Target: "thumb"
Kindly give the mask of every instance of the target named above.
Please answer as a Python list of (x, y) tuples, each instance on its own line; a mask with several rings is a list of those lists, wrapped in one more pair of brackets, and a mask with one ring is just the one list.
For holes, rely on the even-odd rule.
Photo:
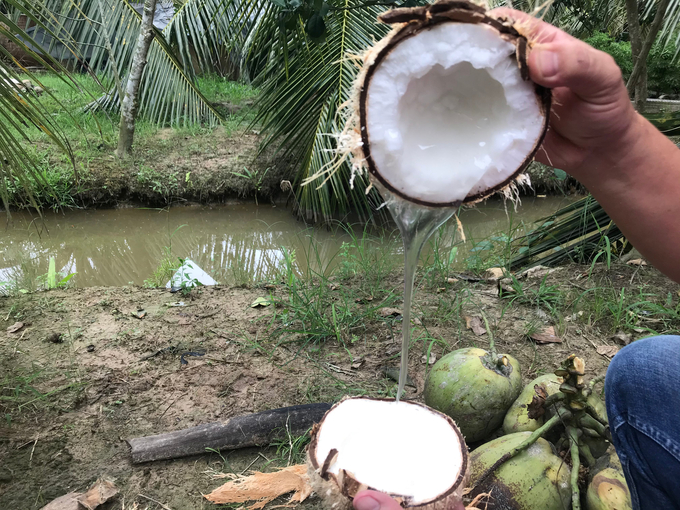
[(592, 103), (611, 103), (613, 94), (618, 94), (625, 90), (620, 69), (610, 55), (595, 49), (586, 43), (571, 37), (565, 37), (553, 42), (536, 44), (529, 55), (529, 68), (532, 80), (548, 88), (566, 87), (583, 100)]
[[(403, 510), (399, 503), (388, 495), (384, 493), (372, 490), (366, 490), (358, 493), (353, 500), (353, 505), (356, 510)], [(464, 510), (464, 505), (460, 502), (455, 504), (451, 510)]]
[(354, 497), (353, 504), (355, 510), (403, 510), (399, 503), (388, 495), (377, 491), (367, 490), (359, 493)]

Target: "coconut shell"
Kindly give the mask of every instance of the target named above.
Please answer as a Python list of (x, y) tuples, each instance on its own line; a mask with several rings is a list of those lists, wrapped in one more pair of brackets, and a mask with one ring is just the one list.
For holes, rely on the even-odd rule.
[[(528, 53), (531, 43), (526, 36), (521, 34), (521, 28), (508, 19), (495, 17), (479, 5), (463, 0), (444, 0), (426, 6), (394, 9), (379, 16), (379, 21), (396, 26), (389, 34), (368, 51), (364, 59), (364, 66), (355, 86), (358, 94), (358, 126), (354, 126), (354, 132), (359, 134), (360, 141), (353, 150), (355, 154), (355, 161), (361, 161), (377, 184), (391, 193), (413, 203), (430, 207), (458, 207), (463, 203), (472, 204), (482, 200), (497, 192), (501, 192), (512, 186), (515, 181), (526, 182), (520, 175), (533, 160), (547, 132), (551, 101), (551, 90), (535, 83), (535, 91), (540, 110), (544, 118), (542, 131), (533, 148), (522, 163), (511, 176), (495, 186), (478, 193), (470, 194), (462, 201), (446, 203), (433, 203), (409, 196), (392, 186), (390, 182), (382, 176), (371, 155), (371, 146), (367, 120), (368, 86), (376, 69), (398, 44), (420, 32), (442, 23), (463, 23), (484, 24), (496, 31), (501, 38), (515, 45), (515, 56), (522, 79), (526, 81), (530, 80), (527, 62)], [(353, 171), (358, 170), (355, 162)]]
[[(315, 453), (318, 443), (319, 434), (323, 427), (325, 418), (312, 428), (310, 444), (307, 449), (307, 465), (310, 481), (313, 489), (324, 501), (326, 507), (335, 510), (351, 510), (353, 498), (361, 491), (370, 489), (377, 490), (356, 479), (352, 473), (342, 469), (338, 475), (328, 472), (329, 467), (332, 463), (338, 450), (332, 450), (324, 461), (320, 462)], [(415, 508), (425, 510), (447, 510), (454, 507), (455, 503), (462, 502), (463, 493), (469, 478), (469, 467), (468, 454), (462, 434), (452, 419), (422, 404), (414, 402), (408, 402), (408, 404), (426, 408), (431, 412), (442, 416), (459, 436), (462, 447), (462, 465), (456, 479), (448, 490), (431, 500), (415, 504), (411, 502), (409, 497), (401, 494), (389, 494), (405, 508)], [(348, 397), (333, 406), (326, 414), (326, 417), (338, 406), (350, 398), (365, 398), (363, 397)], [(391, 399), (369, 399), (383, 401), (394, 401)]]

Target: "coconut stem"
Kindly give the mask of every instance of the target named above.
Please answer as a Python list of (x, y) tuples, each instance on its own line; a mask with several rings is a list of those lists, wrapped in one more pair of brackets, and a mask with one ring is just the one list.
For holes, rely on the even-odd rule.
[(593, 393), (595, 385), (605, 380), (605, 375), (601, 375), (592, 379), (589, 383), (587, 388), (583, 390), (583, 392), (584, 396), (588, 397), (589, 395)]
[(485, 327), (489, 340), (489, 351), (492, 357), (494, 363), (502, 364), (502, 360), (499, 360), (497, 354), (495, 346), (495, 341), (486, 315), (481, 309), (480, 312), (485, 323)]
[(573, 427), (567, 426), (567, 434), (569, 438), (572, 464), (571, 475), (572, 501), (572, 510), (580, 510), (580, 492), (578, 484), (580, 463), (579, 452), (577, 429)]
[(502, 456), (488, 469), (483, 473), (481, 477), (477, 480), (476, 485), (480, 484), (501, 466), (501, 465), (528, 448), (536, 442), (541, 437), (556, 425), (560, 424), (562, 419), (571, 414), (567, 411), (566, 413), (561, 413), (554, 416), (543, 425), (532, 433), (526, 440), (512, 450)]
[(579, 425), (582, 427), (586, 427), (593, 430), (597, 432), (601, 437), (606, 438), (610, 435), (607, 432), (607, 427), (594, 418), (585, 412), (579, 419)]
[(605, 426), (609, 426), (608, 419), (606, 416), (602, 416), (595, 408), (586, 402), (585, 405), (585, 409), (590, 416), (591, 416), (600, 423)]
[(578, 446), (579, 450), (579, 454), (583, 457), (586, 463), (590, 467), (592, 466), (597, 462), (593, 455), (588, 445), (582, 442)]

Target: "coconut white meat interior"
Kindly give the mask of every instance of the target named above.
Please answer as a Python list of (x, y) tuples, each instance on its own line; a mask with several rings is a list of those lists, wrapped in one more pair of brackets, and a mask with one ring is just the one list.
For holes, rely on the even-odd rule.
[(366, 110), (366, 123), (371, 157), (379, 174), (397, 192), (426, 203), (441, 204), (456, 202), (498, 186), (512, 178), (536, 146), (542, 134), (545, 122), (532, 81), (522, 80), (515, 56), (515, 45), (500, 37), (497, 31), (485, 24), (450, 23), (446, 22), (432, 26), (396, 44), (377, 66), (368, 83)]
[(466, 448), (459, 434), (444, 416), (424, 406), (401, 402), (364, 399), (348, 399), (332, 409), (323, 420), (313, 454), (320, 466), (334, 448), (339, 452), (328, 468), (328, 472), (336, 475), (343, 469), (359, 482), (379, 491), (413, 497), (411, 505), (427, 501), (442, 495), (455, 484), (463, 466), (462, 450)]

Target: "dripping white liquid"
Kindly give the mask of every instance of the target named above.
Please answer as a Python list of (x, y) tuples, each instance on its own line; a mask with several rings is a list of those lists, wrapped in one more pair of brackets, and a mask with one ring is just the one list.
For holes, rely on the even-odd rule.
[(430, 208), (412, 203), (392, 194), (382, 187), (378, 186), (386, 205), (399, 229), (402, 237), (404, 249), (404, 294), (402, 318), (402, 343), (400, 373), (396, 400), (399, 401), (405, 386), (408, 374), (408, 358), (411, 328), (410, 319), (415, 274), (420, 253), (425, 243), (432, 234), (455, 213), (456, 208)]

